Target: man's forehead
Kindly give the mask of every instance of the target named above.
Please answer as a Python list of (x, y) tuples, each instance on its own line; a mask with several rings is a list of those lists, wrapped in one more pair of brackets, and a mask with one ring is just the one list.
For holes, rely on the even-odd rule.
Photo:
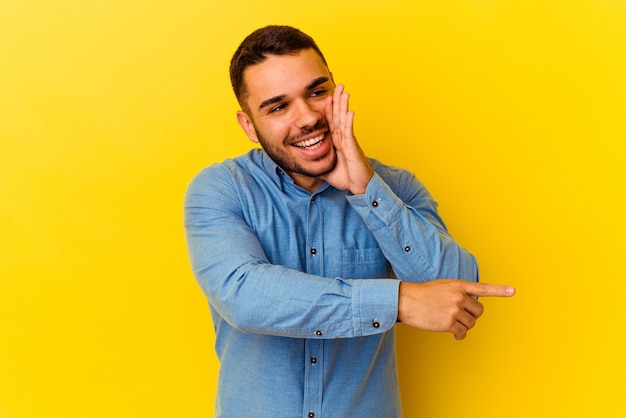
[(262, 101), (274, 96), (286, 94), (292, 89), (306, 89), (308, 85), (321, 77), (330, 78), (329, 70), (319, 55), (312, 48), (287, 55), (270, 55), (262, 62), (249, 67), (244, 71), (244, 77), (249, 99), (256, 101)]

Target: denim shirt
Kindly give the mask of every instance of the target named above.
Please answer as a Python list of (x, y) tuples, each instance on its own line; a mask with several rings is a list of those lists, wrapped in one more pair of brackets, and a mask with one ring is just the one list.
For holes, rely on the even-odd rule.
[(193, 272), (208, 300), (216, 335), (216, 350), (220, 363), (215, 417), (333, 417), (401, 417), (401, 408), (396, 365), (394, 327), (397, 321), (399, 280), (419, 282), (444, 277), (478, 281), (478, 266), (473, 256), (454, 242), (437, 212), (437, 205), (423, 186), (411, 173), (370, 160), (375, 171), (364, 195), (353, 195), (324, 183), (312, 194), (299, 186), (261, 150), (255, 149), (245, 155), (210, 166), (198, 174), (190, 184), (185, 201), (185, 228)]

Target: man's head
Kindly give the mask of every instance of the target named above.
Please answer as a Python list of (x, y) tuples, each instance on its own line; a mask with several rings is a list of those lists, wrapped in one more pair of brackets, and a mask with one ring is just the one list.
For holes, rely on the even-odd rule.
[(297, 29), (289, 26), (280, 26), (273, 25), (258, 29), (246, 37), (240, 45), (231, 59), (230, 68), (230, 79), (236, 97), (243, 111), (248, 111), (247, 99), (248, 91), (244, 76), (245, 70), (251, 66), (259, 64), (266, 60), (271, 55), (293, 55), (304, 49), (313, 49), (319, 56), (325, 65), (327, 65), (325, 58), (313, 38)]
[(325, 60), (312, 38), (293, 28), (282, 26), (270, 26), (256, 31), (246, 38), (233, 57), (231, 68), (233, 87), (243, 110), (237, 112), (237, 121), (252, 142), (259, 143), (269, 156), (302, 187), (313, 190), (321, 183), (320, 177), (334, 169), (337, 157), (327, 119), (332, 106), (332, 98), (335, 86)]

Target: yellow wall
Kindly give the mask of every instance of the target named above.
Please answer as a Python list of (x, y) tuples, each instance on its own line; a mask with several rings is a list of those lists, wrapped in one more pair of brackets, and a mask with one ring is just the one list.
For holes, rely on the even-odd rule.
[(237, 126), (227, 73), (228, 60), (240, 40), (254, 28), (271, 23), (293, 24), (314, 36), (325, 52), (337, 79), (347, 84), (357, 116), (357, 136), (369, 155), (414, 170), (432, 191), (453, 234), (479, 257), (483, 281), (514, 284), (519, 295), (509, 300), (484, 299), (486, 314), (466, 340), (401, 328), (398, 338), (406, 417), (616, 417), (626, 415), (624, 396), (624, 249), (626, 201), (626, 3), (618, 0), (402, 1), (291, 1), (278, 3), (243, 0), (239, 2), (118, 0), (86, 1), (1, 0), (0, 17), (0, 418), (211, 417), (217, 365), (212, 349), (213, 337), (208, 309), (188, 267), (182, 224), (182, 198), (189, 179), (206, 164), (242, 153), (251, 146)]

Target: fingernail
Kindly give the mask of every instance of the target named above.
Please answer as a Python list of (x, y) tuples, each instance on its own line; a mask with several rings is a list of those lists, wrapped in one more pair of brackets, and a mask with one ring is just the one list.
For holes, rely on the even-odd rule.
[(505, 293), (509, 295), (513, 295), (515, 292), (515, 288), (508, 286), (510, 287), (506, 287), (505, 292)]

